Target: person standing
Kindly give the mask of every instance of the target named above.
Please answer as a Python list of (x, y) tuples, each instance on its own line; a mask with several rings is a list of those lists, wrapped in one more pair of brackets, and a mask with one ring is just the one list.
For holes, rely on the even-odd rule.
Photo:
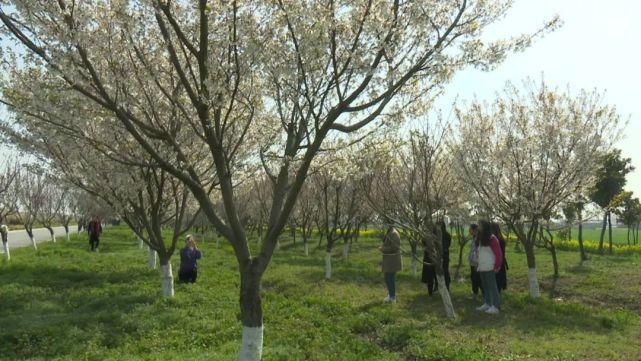
[(394, 227), (390, 226), (385, 237), (382, 246), (378, 248), (381, 251), (383, 260), (382, 263), (382, 270), (384, 274), (384, 278), (388, 292), (388, 296), (384, 298), (384, 302), (396, 303), (396, 273), (402, 270), (402, 261), (400, 245), (400, 236), (398, 232)]
[(424, 239), (423, 243), (424, 249), (423, 265), (421, 277), (421, 282), (426, 284), (429, 297), (430, 295), (431, 297), (438, 288), (438, 282), (436, 276), (436, 270), (434, 264), (432, 255), (429, 253), (431, 252), (428, 241)]
[(102, 226), (100, 220), (98, 216), (94, 216), (87, 226), (87, 230), (89, 235), (89, 240), (91, 247), (91, 251), (99, 252), (99, 246), (100, 238), (102, 231)]
[(197, 279), (198, 273), (197, 261), (202, 258), (202, 253), (197, 247), (195, 237), (188, 235), (185, 241), (185, 247), (180, 252), (179, 281), (183, 283), (195, 283)]
[(499, 242), (502, 253), (502, 265), (499, 271), (496, 273), (497, 285), (499, 293), (503, 290), (507, 290), (507, 272), (508, 266), (506, 258), (506, 241), (501, 231), (500, 227), (498, 223), (492, 223), (492, 233), (495, 235)]
[(470, 250), (468, 254), (468, 261), (470, 265), (470, 276), (473, 294), (475, 299), (479, 292), (479, 290), (483, 292), (480, 275), (477, 269), (478, 265), (478, 224), (471, 224), (469, 228), (469, 234), (471, 238), (471, 246)]
[(478, 264), (477, 269), (480, 275), (483, 289), (484, 300), (484, 304), (477, 308), (477, 310), (491, 314), (498, 314), (501, 301), (496, 280), (496, 274), (501, 269), (503, 256), (498, 238), (492, 234), (490, 222), (482, 221), (479, 223), (478, 248)]

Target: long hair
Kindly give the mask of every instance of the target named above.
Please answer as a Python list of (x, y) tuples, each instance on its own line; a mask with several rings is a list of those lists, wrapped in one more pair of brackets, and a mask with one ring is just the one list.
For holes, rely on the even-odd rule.
[(483, 246), (490, 246), (491, 244), (492, 228), (490, 222), (484, 220), (480, 220), (482, 221), (479, 221), (479, 226), (477, 239), (480, 245)]
[(499, 241), (505, 243), (505, 239), (501, 231), (500, 226), (498, 223), (494, 222), (491, 224), (492, 233), (496, 236)]

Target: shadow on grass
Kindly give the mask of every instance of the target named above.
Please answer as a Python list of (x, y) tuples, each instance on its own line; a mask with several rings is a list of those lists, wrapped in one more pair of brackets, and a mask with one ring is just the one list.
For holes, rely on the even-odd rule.
[(37, 357), (52, 359), (70, 354), (72, 349), (82, 347), (82, 341), (90, 338), (101, 339), (100, 343), (107, 346), (118, 344), (137, 327), (128, 322), (128, 315), (141, 305), (149, 304), (157, 300), (156, 296), (134, 286), (144, 275), (115, 271), (109, 273), (71, 268), (61, 268), (37, 266), (17, 266), (0, 276), (2, 307), (3, 311), (0, 317), (0, 349), (3, 349), (3, 356), (12, 359), (26, 359)]

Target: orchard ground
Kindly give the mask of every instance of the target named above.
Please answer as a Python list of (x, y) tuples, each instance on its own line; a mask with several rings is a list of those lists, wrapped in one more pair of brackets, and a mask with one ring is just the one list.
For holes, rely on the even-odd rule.
[[(561, 274), (556, 283), (552, 278), (551, 260), (546, 251), (538, 251), (538, 265), (543, 297), (535, 301), (528, 299), (525, 254), (514, 252), (514, 244), (508, 245), (509, 289), (504, 295), (503, 313), (495, 317), (474, 311), (479, 302), (471, 300), (467, 265), (460, 268), (464, 282), (453, 282), (452, 295), (458, 318), (453, 322), (446, 321), (440, 297), (429, 298), (422, 284), (409, 273), (410, 257), (404, 257), (405, 268), (398, 278), (398, 304), (392, 305), (381, 302), (386, 295), (379, 266), (378, 239), (370, 232), (371, 238), (362, 237), (353, 247), (348, 260), (341, 259), (342, 244), (335, 248), (333, 280), (324, 280), (324, 248), (310, 247), (310, 256), (305, 257), (302, 243), (283, 242), (264, 278), (265, 341), (264, 360), (638, 360), (641, 354), (641, 252), (627, 252), (608, 256), (592, 255), (589, 261), (579, 267), (577, 251), (559, 251)], [(223, 242), (218, 250), (210, 238), (199, 244), (203, 252), (198, 283), (191, 285), (177, 284), (175, 299), (162, 299), (159, 271), (147, 268), (147, 252), (139, 249), (130, 230), (119, 227), (106, 230), (99, 253), (89, 253), (86, 235), (74, 236), (71, 241), (43, 244), (36, 253), (30, 248), (14, 250), (11, 262), (0, 266), (0, 360), (233, 360), (237, 358), (241, 329), (237, 320), (239, 282), (236, 263), (230, 247)], [(451, 264), (456, 265), (458, 252), (453, 245)]]

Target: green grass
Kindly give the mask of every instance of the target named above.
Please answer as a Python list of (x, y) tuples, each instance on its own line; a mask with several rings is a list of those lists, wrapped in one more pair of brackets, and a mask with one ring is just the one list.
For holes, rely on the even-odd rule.
[[(641, 335), (641, 255), (637, 253), (604, 256), (592, 255), (590, 260), (579, 267), (577, 252), (560, 252), (561, 276), (555, 283), (552, 277), (550, 257), (542, 252), (538, 254), (539, 270), (544, 297), (534, 302), (527, 297), (525, 257), (508, 244), (509, 282), (502, 314), (496, 317), (476, 313), (467, 282), (453, 282), (452, 295), (458, 318), (452, 322), (446, 321), (439, 297), (428, 298), (421, 283), (408, 273), (409, 257), (404, 258), (406, 270), (398, 276), (399, 304), (391, 305), (381, 303), (385, 293), (379, 266), (378, 240), (362, 238), (355, 246), (348, 261), (340, 259), (341, 247), (336, 247), (333, 280), (323, 280), (324, 249), (314, 249), (308, 258), (303, 255), (302, 245), (283, 241), (264, 279), (265, 341), (264, 360), (638, 360)], [(148, 269), (146, 252), (139, 249), (131, 233), (123, 228), (107, 228), (98, 254), (88, 252), (86, 238), (41, 245), (36, 253), (28, 248), (13, 250), (11, 263), (0, 265), (0, 360), (235, 360), (238, 349), (241, 329), (238, 320), (238, 279), (234, 257), (228, 244), (217, 250), (211, 241), (200, 242), (205, 255), (201, 262), (199, 282), (193, 285), (177, 284), (175, 299), (161, 299), (158, 271)], [(456, 263), (456, 250), (452, 248), (452, 264)], [(464, 267), (461, 272), (467, 277), (468, 268)]]

